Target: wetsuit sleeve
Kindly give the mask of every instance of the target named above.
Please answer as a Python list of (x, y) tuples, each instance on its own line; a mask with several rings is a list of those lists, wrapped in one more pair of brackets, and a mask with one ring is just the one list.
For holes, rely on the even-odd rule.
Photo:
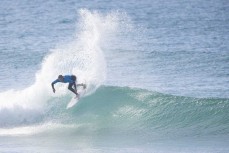
[(53, 85), (58, 82), (60, 82), (57, 78), (56, 80), (52, 82), (52, 86)]

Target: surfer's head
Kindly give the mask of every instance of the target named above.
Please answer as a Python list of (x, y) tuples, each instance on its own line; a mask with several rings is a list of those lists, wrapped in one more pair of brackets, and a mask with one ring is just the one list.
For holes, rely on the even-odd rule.
[(59, 75), (58, 78), (58, 80), (62, 82), (64, 79), (65, 78), (61, 75)]

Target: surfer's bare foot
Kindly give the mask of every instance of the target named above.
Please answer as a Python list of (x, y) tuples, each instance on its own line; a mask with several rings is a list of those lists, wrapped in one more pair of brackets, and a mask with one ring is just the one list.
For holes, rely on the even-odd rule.
[(75, 99), (79, 99), (79, 94), (77, 94), (75, 98)]

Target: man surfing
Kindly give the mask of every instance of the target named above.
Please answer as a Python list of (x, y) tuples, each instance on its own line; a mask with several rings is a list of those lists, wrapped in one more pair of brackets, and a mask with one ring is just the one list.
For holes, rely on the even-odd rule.
[[(77, 80), (77, 77), (74, 75), (66, 75), (62, 76), (64, 75), (59, 75), (57, 79), (54, 81), (53, 81), (51, 85), (52, 85), (53, 92), (55, 93), (54, 83), (55, 84), (59, 82), (64, 83), (69, 83), (68, 88), (68, 89), (74, 93), (75, 95), (76, 93), (76, 98), (79, 98), (79, 94), (77, 92), (77, 88), (75, 87), (79, 86), (83, 86), (84, 90), (86, 88), (86, 84), (80, 83), (82, 84), (76, 84)], [(74, 86), (74, 90), (73, 88), (72, 86)]]

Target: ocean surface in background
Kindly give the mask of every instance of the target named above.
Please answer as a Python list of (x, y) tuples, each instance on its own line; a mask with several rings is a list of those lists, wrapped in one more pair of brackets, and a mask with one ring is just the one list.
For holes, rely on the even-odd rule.
[[(227, 0), (199, 0), (189, 1), (173, 0), (169, 1), (155, 0), (148, 0), (140, 1), (132, 0), (124, 2), (119, 0), (113, 1), (98, 0), (94, 1), (55, 0), (57, 1), (2, 0), (0, 7), (0, 117), (0, 152), (15, 152), (19, 153), (28, 152), (80, 152), (96, 153), (119, 152), (123, 153), (162, 152), (229, 152), (229, 42), (229, 4)], [(74, 108), (66, 109), (67, 104), (73, 96), (65, 84), (56, 84), (56, 94), (52, 93), (51, 83), (60, 74), (77, 74), (79, 83), (83, 82), (88, 85), (87, 95), (80, 100)]]

